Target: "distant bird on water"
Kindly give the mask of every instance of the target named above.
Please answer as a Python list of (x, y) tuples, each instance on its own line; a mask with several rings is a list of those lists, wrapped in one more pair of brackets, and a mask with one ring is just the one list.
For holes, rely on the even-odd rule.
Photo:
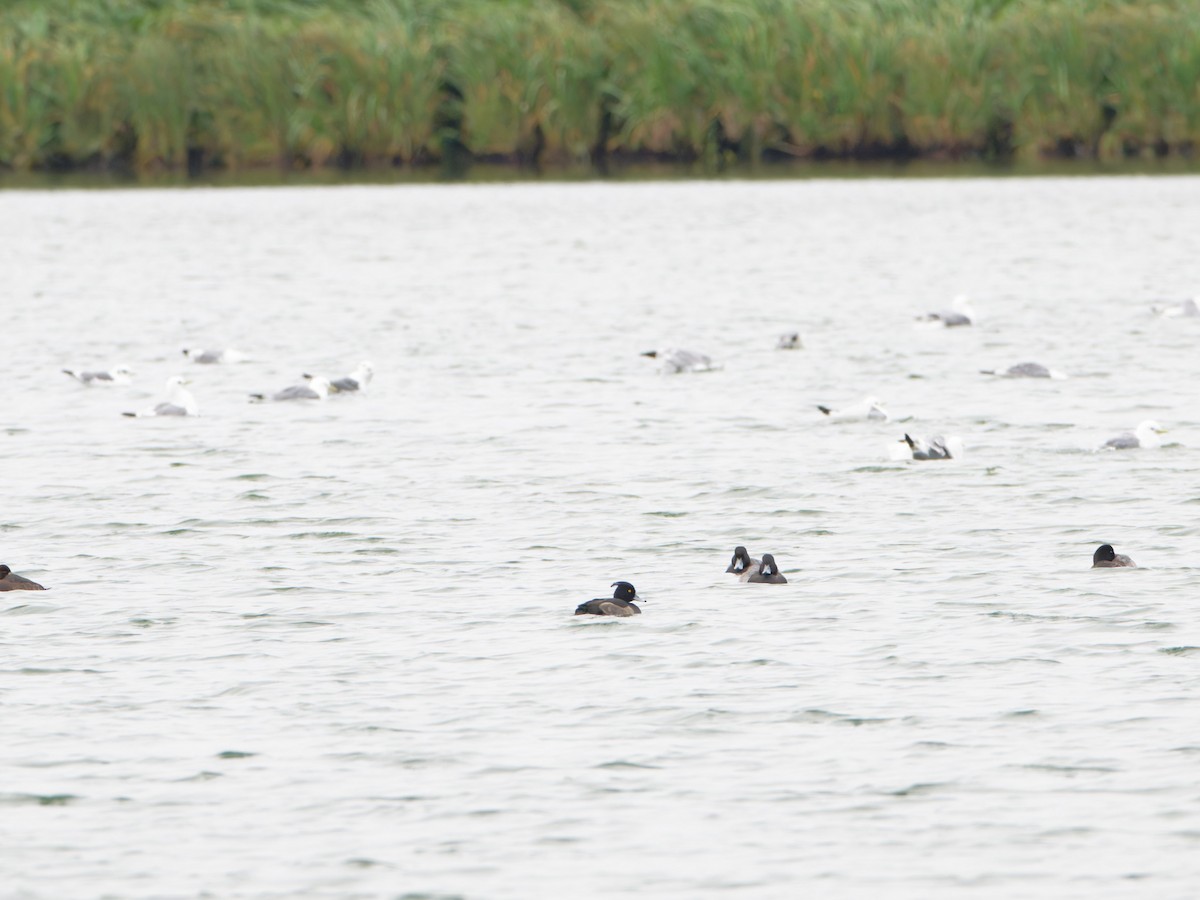
[(1093, 568), (1138, 567), (1127, 555), (1116, 554), (1113, 547), (1107, 543), (1097, 549), (1093, 556)]
[(29, 590), (47, 590), (43, 586), (29, 579), (15, 573), (6, 565), (0, 565), (0, 591)]
[(1139, 424), (1133, 432), (1126, 431), (1107, 440), (1101, 449), (1155, 449), (1161, 446), (1160, 434), (1166, 433), (1166, 429), (1153, 420), (1145, 420)]
[(671, 348), (662, 349), (643, 352), (642, 356), (660, 360), (660, 373), (667, 374), (692, 373), (713, 371), (720, 368), (706, 355), (690, 350)]
[(628, 582), (620, 581), (611, 585), (615, 590), (612, 598), (593, 599), (579, 605), (575, 611), (574, 615), (589, 615), (627, 617), (641, 614), (641, 610), (632, 601), (641, 600), (632, 584)]
[[(269, 399), (273, 401), (316, 400), (325, 400), (330, 390), (330, 383), (328, 379), (321, 376), (310, 376), (308, 382), (304, 384), (289, 386), (271, 395)], [(267, 395), (260, 393), (254, 393), (250, 395), (253, 400), (261, 401), (268, 399)]]
[(1179, 317), (1192, 318), (1200, 317), (1200, 306), (1195, 298), (1188, 298), (1181, 302), (1164, 305), (1157, 305), (1152, 307), (1153, 312), (1161, 316), (1169, 318)]
[(787, 580), (779, 571), (773, 555), (764, 553), (762, 557), (761, 571), (750, 575), (745, 581), (752, 583), (786, 584)]
[(929, 312), (917, 317), (919, 321), (938, 322), (947, 327), (960, 327), (972, 325), (973, 312), (970, 307), (969, 302), (965, 296), (960, 295), (953, 300), (952, 307)]
[(947, 439), (940, 435), (934, 435), (927, 438), (913, 437), (906, 433), (900, 442), (909, 444), (913, 460), (927, 460), (950, 459), (955, 458), (952, 452), (956, 439)]
[(980, 370), (981, 374), (1010, 378), (1027, 378), (1064, 379), (1067, 375), (1035, 362), (1027, 362), (1014, 365), (1003, 371), (993, 370)]
[(189, 382), (181, 376), (173, 376), (166, 381), (166, 389), (168, 396), (168, 400), (138, 412), (124, 412), (123, 416), (132, 417), (194, 416), (199, 416), (198, 406), (193, 396), (184, 386)]
[(107, 370), (85, 370), (63, 369), (62, 372), (87, 386), (127, 384), (135, 373), (129, 366), (119, 365)]
[(857, 403), (852, 405), (836, 409), (821, 405), (816, 405), (821, 413), (833, 420), (844, 420), (863, 419), (885, 421), (889, 420), (889, 415), (878, 398), (873, 396), (867, 396)]
[(184, 348), (181, 352), (195, 363), (208, 365), (217, 364), (234, 363), (244, 361), (246, 356), (239, 351), (232, 348), (215, 350)]
[[(365, 391), (373, 376), (373, 365), (368, 361), (363, 361), (348, 375), (330, 381), (330, 393), (348, 393)], [(308, 373), (303, 374), (304, 379), (311, 380), (318, 377)]]
[(746, 548), (740, 545), (735, 548), (730, 564), (725, 571), (737, 575), (741, 581), (747, 581), (750, 576), (758, 573), (761, 568), (761, 561), (750, 557)]
[(803, 349), (803, 344), (799, 332), (790, 332), (779, 335), (776, 345), (776, 349), (786, 350), (797, 349)]

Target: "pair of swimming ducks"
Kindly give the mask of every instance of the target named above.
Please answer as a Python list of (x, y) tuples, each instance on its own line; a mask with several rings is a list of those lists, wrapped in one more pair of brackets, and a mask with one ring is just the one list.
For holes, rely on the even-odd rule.
[[(592, 615), (625, 617), (642, 614), (640, 609), (633, 601), (641, 601), (632, 583), (622, 581), (613, 583), (614, 593), (612, 598), (593, 599), (578, 606), (574, 615)], [(750, 557), (745, 547), (739, 545), (734, 552), (732, 560), (726, 572), (738, 575), (740, 581), (759, 583), (784, 584), (788, 581), (779, 571), (773, 556), (769, 554), (763, 554), (761, 561)]]
[[(593, 599), (578, 606), (574, 615), (592, 615), (626, 617), (641, 614), (641, 610), (633, 601), (641, 600), (632, 584), (624, 581), (613, 583), (614, 593), (612, 598)], [(734, 552), (732, 560), (725, 572), (738, 575), (740, 581), (779, 584), (788, 582), (779, 572), (772, 554), (763, 554), (761, 561), (750, 557), (745, 547), (739, 545)], [(1112, 545), (1106, 544), (1099, 547), (1093, 555), (1093, 568), (1137, 567), (1127, 555), (1116, 554)]]

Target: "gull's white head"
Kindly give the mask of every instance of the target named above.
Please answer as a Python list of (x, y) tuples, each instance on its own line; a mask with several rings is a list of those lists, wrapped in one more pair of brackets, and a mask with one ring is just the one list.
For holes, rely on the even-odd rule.
[(370, 381), (373, 376), (373, 366), (371, 361), (361, 361), (351, 375), (356, 380), (364, 384)]
[(1139, 424), (1135, 430), (1135, 434), (1140, 445), (1144, 448), (1157, 448), (1161, 446), (1161, 440), (1158, 435), (1166, 433), (1167, 429), (1162, 426), (1155, 420), (1145, 420)]

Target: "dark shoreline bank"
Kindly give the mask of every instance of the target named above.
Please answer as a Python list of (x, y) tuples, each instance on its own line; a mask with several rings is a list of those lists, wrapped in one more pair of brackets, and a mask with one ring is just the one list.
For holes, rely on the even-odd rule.
[(821, 179), (873, 179), (1038, 178), (1116, 176), (1200, 176), (1200, 159), (1165, 158), (1108, 161), (1089, 159), (1051, 159), (1032, 161), (989, 162), (981, 160), (906, 159), (902, 160), (795, 160), (747, 165), (739, 164), (713, 169), (697, 163), (651, 161), (621, 162), (602, 172), (587, 165), (534, 167), (483, 161), (456, 172), (447, 172), (439, 166), (362, 166), (353, 168), (289, 169), (268, 166), (235, 170), (209, 169), (196, 173), (174, 170), (127, 172), (79, 169), (58, 171), (0, 172), (0, 190), (247, 187), (579, 183), (633, 183), (645, 181), (799, 181)]

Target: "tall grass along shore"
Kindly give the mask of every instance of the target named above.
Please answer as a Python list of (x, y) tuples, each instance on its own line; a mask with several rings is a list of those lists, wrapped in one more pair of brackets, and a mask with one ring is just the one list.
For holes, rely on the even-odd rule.
[(773, 158), (963, 157), (997, 159), (1055, 156), (1117, 157), (1191, 155), (1200, 133), (1200, 3), (1179, 0), (311, 0), (0, 0), (0, 168), (15, 170), (87, 168), (129, 170), (284, 167), (463, 165), (473, 160), (602, 166), (614, 158), (753, 162)]

